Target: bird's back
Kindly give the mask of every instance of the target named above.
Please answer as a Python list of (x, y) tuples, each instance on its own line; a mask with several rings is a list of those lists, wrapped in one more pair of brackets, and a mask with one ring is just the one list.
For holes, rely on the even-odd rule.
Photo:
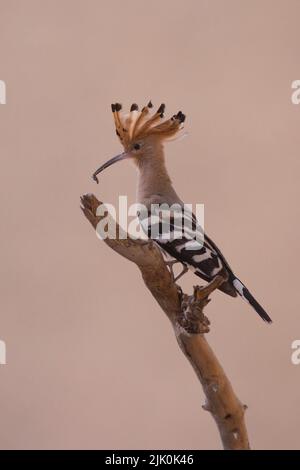
[[(212, 241), (203, 231), (196, 218), (191, 212), (184, 210), (183, 206), (179, 204), (177, 216), (174, 216), (174, 208), (169, 214), (165, 204), (156, 204), (156, 210), (151, 209), (148, 209), (146, 214), (139, 214), (141, 224), (145, 233), (157, 243), (162, 250), (168, 254), (171, 258), (176, 259), (186, 266), (198, 276), (206, 281), (210, 281), (217, 275), (221, 275), (227, 280), (220, 286), (220, 290), (231, 296), (236, 297), (237, 293), (232, 283), (234, 276), (228, 263), (217, 246)], [(191, 230), (186, 230), (188, 226)]]

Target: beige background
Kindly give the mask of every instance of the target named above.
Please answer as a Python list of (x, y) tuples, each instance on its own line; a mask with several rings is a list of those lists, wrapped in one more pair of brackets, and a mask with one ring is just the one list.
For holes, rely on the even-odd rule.
[[(193, 372), (176, 345), (169, 323), (146, 290), (135, 267), (109, 250), (96, 237), (79, 210), (79, 195), (91, 191), (107, 202), (116, 202), (118, 194), (126, 194), (134, 202), (136, 173), (130, 164), (121, 163), (105, 173), (97, 187), (89, 177), (98, 165), (121, 150), (113, 130), (110, 101), (121, 100), (126, 107), (134, 101), (144, 104), (150, 97), (156, 105), (164, 101), (170, 114), (181, 109), (188, 115), (186, 126), (189, 136), (180, 142), (170, 143), (166, 149), (168, 165), (178, 192), (189, 203), (205, 202), (207, 232), (219, 244), (235, 270), (275, 319), (270, 328), (243, 301), (217, 293), (207, 311), (213, 325), (209, 338), (240, 396), (249, 407), (247, 419), (252, 447), (259, 449), (300, 448), (300, 419), (299, 402), (300, 366), (291, 365), (291, 341), (300, 338), (299, 245), (299, 181), (300, 107), (291, 104), (291, 81), (299, 79), (300, 1), (233, 0), (95, 1), (89, 0), (0, 0), (0, 78), (7, 83), (7, 104), (0, 107), (1, 190), (1, 313), (0, 336), (7, 344), (7, 366), (0, 366), (0, 445), (2, 449), (55, 448), (189, 448), (216, 449), (221, 447), (214, 421), (201, 408), (204, 398)], [(190, 274), (181, 283), (188, 291), (196, 281)]]

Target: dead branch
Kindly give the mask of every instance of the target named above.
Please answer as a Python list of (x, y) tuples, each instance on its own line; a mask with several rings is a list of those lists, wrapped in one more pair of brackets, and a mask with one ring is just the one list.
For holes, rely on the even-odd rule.
[[(121, 230), (118, 226), (116, 239), (106, 238), (104, 241), (108, 246), (121, 255), (136, 264), (140, 270), (145, 284), (172, 323), (179, 346), (193, 367), (202, 385), (206, 398), (203, 408), (211, 413), (218, 427), (224, 449), (237, 450), (250, 448), (244, 418), (246, 408), (237, 397), (223, 369), (203, 334), (209, 332), (209, 321), (202, 311), (209, 301), (208, 296), (223, 282), (223, 278), (217, 276), (208, 284), (204, 287), (194, 287), (194, 293), (190, 296), (182, 292), (179, 286), (174, 283), (173, 278), (163, 259), (160, 250), (152, 241), (134, 240), (130, 238), (122, 239), (118, 236)], [(93, 194), (88, 194), (81, 197), (82, 209), (86, 217), (95, 229), (102, 218), (95, 214), (100, 203)]]

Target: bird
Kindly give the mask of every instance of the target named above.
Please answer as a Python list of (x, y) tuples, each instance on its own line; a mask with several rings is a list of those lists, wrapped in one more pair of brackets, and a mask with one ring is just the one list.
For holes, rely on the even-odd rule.
[[(185, 205), (181, 198), (177, 194), (167, 170), (164, 149), (164, 145), (167, 141), (175, 138), (181, 133), (186, 117), (181, 110), (166, 120), (165, 115), (165, 106), (163, 102), (154, 113), (153, 105), (151, 101), (140, 110), (136, 103), (132, 104), (129, 113), (123, 113), (121, 103), (115, 103), (111, 105), (115, 126), (116, 133), (124, 149), (122, 153), (110, 159), (100, 166), (92, 175), (93, 179), (98, 183), (98, 174), (118, 161), (129, 160), (133, 161), (138, 170), (137, 195), (137, 204), (146, 209), (137, 214), (141, 225), (146, 234), (155, 242), (162, 252), (166, 262), (173, 272), (172, 267), (174, 263), (181, 263), (183, 270), (175, 281), (189, 270), (205, 281), (210, 282), (218, 275), (223, 277), (225, 281), (218, 287), (222, 292), (232, 297), (239, 296), (252, 306), (259, 316), (267, 323), (272, 323), (271, 318), (250, 292), (241, 280), (237, 277), (219, 248), (203, 229), (193, 213), (184, 211), (178, 217), (179, 211), (164, 209), (175, 207), (183, 209)], [(192, 236), (189, 231), (182, 228), (185, 221), (189, 221), (192, 231), (200, 236)]]

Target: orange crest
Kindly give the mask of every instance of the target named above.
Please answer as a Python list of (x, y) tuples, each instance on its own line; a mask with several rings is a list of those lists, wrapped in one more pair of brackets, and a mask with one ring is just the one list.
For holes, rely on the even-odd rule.
[(165, 104), (161, 104), (157, 111), (153, 113), (150, 111), (153, 106), (151, 101), (139, 112), (137, 104), (132, 104), (129, 115), (121, 114), (122, 105), (119, 103), (112, 104), (111, 106), (114, 117), (116, 132), (121, 142), (125, 149), (128, 149), (133, 142), (151, 135), (155, 135), (160, 136), (164, 139), (172, 137), (180, 130), (182, 129), (182, 124), (185, 120), (185, 115), (180, 111), (169, 119), (165, 120), (164, 119)]

